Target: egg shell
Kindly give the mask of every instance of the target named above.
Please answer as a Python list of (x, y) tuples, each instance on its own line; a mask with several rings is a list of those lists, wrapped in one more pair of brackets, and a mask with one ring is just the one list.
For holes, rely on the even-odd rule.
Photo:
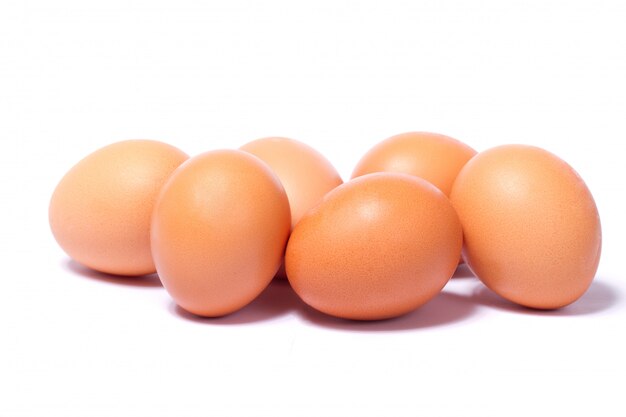
[(454, 272), (461, 252), (462, 240), (461, 226), (454, 210), (447, 197), (431, 184), (419, 178), (403, 174), (377, 173), (363, 176), (348, 182), (327, 194), (319, 205), (308, 212), (294, 228), (286, 250), (286, 268), (289, 281), (296, 292), (307, 304), (320, 311), (341, 318), (364, 320), (384, 319), (402, 315), (420, 306), (438, 294)]
[(427, 132), (409, 132), (393, 136), (381, 142), (368, 151), (361, 159), (353, 171), (352, 178), (375, 172), (395, 172), (413, 175), (427, 180), (441, 190), (444, 194), (449, 195), (456, 177), (464, 165), (475, 155), (476, 151), (464, 143), (445, 135)]
[(156, 199), (161, 187), (173, 171), (188, 158), (187, 154), (172, 146), (158, 141), (148, 140), (128, 140), (115, 143), (99, 149), (78, 162), (61, 180), (54, 191), (49, 206), (49, 222), (54, 237), (65, 252), (76, 261), (90, 268), (106, 273), (131, 276), (154, 273), (155, 269), (150, 250), (150, 219)]
[(315, 205), (330, 191), (343, 183), (343, 181), (337, 171), (323, 155), (311, 147), (301, 142), (292, 139), (280, 137), (269, 137), (256, 140), (243, 145), (240, 149), (256, 156), (268, 164), (279, 178), (287, 194), (291, 209), (292, 228), (308, 210)]
[(465, 241), (464, 256), (470, 267), (485, 285), (504, 298), (524, 306), (540, 309), (553, 309), (565, 306), (580, 298), (591, 284), (598, 266), (601, 250), (601, 227), (598, 212), (592, 195), (580, 176), (565, 162), (549, 152), (539, 148), (525, 145), (506, 145), (490, 149), (477, 155), (460, 171), (450, 198), (459, 215), (464, 231)]
[(269, 283), (280, 265), (290, 230), (290, 209), (286, 194), (279, 180), (267, 165), (255, 156), (237, 150), (219, 150), (205, 153), (192, 158), (175, 171), (163, 188), (155, 207), (152, 222), (152, 249), (157, 271), (165, 288), (179, 306), (196, 315), (214, 317), (231, 313), (245, 306), (258, 296)]

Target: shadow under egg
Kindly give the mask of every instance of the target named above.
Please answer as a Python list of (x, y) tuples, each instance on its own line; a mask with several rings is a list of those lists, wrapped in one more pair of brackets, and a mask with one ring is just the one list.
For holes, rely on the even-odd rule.
[(464, 297), (454, 293), (443, 291), (434, 298), (419, 308), (404, 315), (390, 319), (371, 321), (361, 321), (338, 318), (321, 313), (308, 306), (298, 312), (307, 321), (313, 324), (337, 330), (361, 332), (374, 332), (405, 331), (449, 325), (469, 319), (476, 311), (476, 306)]
[(605, 281), (594, 280), (587, 291), (577, 300), (566, 306), (558, 309), (548, 310), (535, 309), (516, 304), (501, 297), (482, 284), (478, 285), (467, 298), (471, 301), (480, 305), (521, 314), (525, 314), (547, 316), (575, 316), (599, 313), (607, 310), (614, 306), (619, 300), (620, 296), (617, 290)]
[(230, 325), (245, 324), (268, 321), (276, 319), (302, 307), (303, 303), (292, 290), (287, 280), (280, 280), (274, 279), (260, 295), (248, 305), (237, 311), (220, 317), (202, 317), (189, 312), (179, 306), (173, 301), (170, 302), (169, 311), (176, 317), (197, 323), (208, 325)]
[(154, 288), (162, 288), (162, 284), (157, 274), (156, 273), (152, 274), (137, 276), (128, 276), (109, 274), (94, 270), (82, 265), (71, 259), (66, 259), (63, 265), (64, 269), (69, 271), (76, 275), (93, 280), (115, 285), (135, 287)]

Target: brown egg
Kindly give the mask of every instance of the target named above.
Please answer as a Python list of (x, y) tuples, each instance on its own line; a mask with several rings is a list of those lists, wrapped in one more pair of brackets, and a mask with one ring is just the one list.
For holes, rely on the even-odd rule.
[(305, 302), (318, 310), (337, 317), (362, 320), (384, 319), (404, 314), (420, 306), (438, 294), (455, 270), (462, 246), (462, 230), (457, 216), (447, 197), (430, 183), (410, 175), (390, 173), (376, 173), (357, 178), (337, 188), (326, 195), (321, 203), (306, 214), (293, 230), (286, 252), (286, 269), (291, 286)]
[(269, 137), (256, 140), (243, 145), (240, 149), (258, 157), (269, 165), (281, 181), (287, 194), (291, 209), (292, 228), (308, 210), (320, 201), (325, 194), (343, 183), (342, 179), (336, 170), (324, 156), (306, 144), (289, 138)]
[(601, 247), (601, 228), (597, 209), (592, 196), (582, 179), (570, 166), (554, 155), (539, 148), (521, 145), (507, 145), (490, 149), (477, 155), (463, 168), (456, 181), (451, 196), (451, 200), (460, 217), (465, 237), (464, 256), (470, 267), (485, 285), (506, 299), (525, 306), (541, 309), (552, 309), (562, 307), (575, 301), (587, 290), (594, 276), (599, 262)]
[(96, 151), (79, 162), (64, 176), (53, 193), (49, 208), (49, 220), (52, 232), (58, 243), (71, 258), (88, 267), (102, 272), (121, 275), (140, 275), (154, 273), (155, 269), (150, 250), (150, 218), (154, 204), (161, 187), (170, 175), (188, 156), (177, 148), (161, 142), (149, 140), (129, 140), (112, 144)]
[[(243, 145), (240, 149), (258, 157), (268, 164), (279, 178), (285, 189), (290, 204), (292, 228), (308, 210), (315, 205), (330, 191), (343, 183), (341, 177), (329, 161), (321, 154), (306, 144), (289, 138), (269, 137), (256, 140)], [(286, 278), (284, 265), (281, 265), (276, 277)]]
[(408, 174), (420, 177), (430, 182), (438, 188), (445, 194), (449, 195), (456, 177), (463, 166), (475, 155), (476, 151), (467, 145), (453, 138), (440, 134), (424, 132), (408, 132), (391, 137), (377, 144), (362, 157), (353, 172), (352, 178), (375, 172), (395, 172)]
[(166, 289), (179, 306), (196, 315), (213, 317), (227, 314), (242, 308), (259, 295), (271, 280), (280, 265), (290, 230), (290, 208), (284, 189), (269, 167), (258, 158), (242, 151), (220, 150), (208, 152), (192, 158), (175, 171), (163, 188), (156, 205), (152, 221), (152, 249), (157, 271)]

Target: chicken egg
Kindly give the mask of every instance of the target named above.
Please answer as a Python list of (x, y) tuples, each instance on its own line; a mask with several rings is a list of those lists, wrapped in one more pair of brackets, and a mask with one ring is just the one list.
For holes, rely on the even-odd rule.
[(475, 155), (476, 151), (467, 145), (455, 139), (441, 134), (425, 132), (409, 132), (393, 136), (381, 142), (368, 151), (361, 159), (353, 171), (352, 178), (375, 172), (395, 172), (413, 175), (427, 180), (441, 190), (444, 194), (449, 195), (456, 177), (463, 166)]
[(290, 203), (292, 228), (308, 210), (320, 201), (325, 194), (343, 183), (341, 177), (329, 161), (320, 153), (311, 147), (301, 142), (292, 139), (279, 137), (269, 137), (256, 140), (243, 145), (240, 149), (258, 157), (270, 166), (282, 183)]
[(601, 229), (599, 215), (592, 195), (580, 176), (565, 162), (549, 152), (539, 148), (525, 145), (504, 145), (482, 152), (469, 161), (458, 175), (451, 194), (451, 200), (461, 220), (465, 238), (464, 257), (469, 266), (484, 284), (502, 297), (524, 306), (540, 309), (553, 309), (565, 306), (580, 298), (591, 284), (598, 266), (601, 250)]
[(289, 281), (295, 291), (307, 304), (320, 311), (337, 317), (362, 320), (384, 319), (404, 314), (420, 306), (438, 294), (454, 272), (460, 255), (462, 244), (461, 226), (449, 199), (429, 182), (413, 176), (394, 173), (374, 173), (354, 179), (338, 187), (326, 195), (320, 204), (308, 211), (293, 230), (286, 251), (286, 268)]
[(173, 171), (189, 157), (184, 152), (168, 144), (151, 140), (128, 140), (106, 146), (92, 153), (76, 164), (61, 180), (54, 191), (49, 206), (49, 222), (54, 237), (65, 252), (76, 261), (90, 268), (106, 273), (131, 276), (154, 273), (155, 269), (150, 250), (150, 219), (154, 204), (161, 187)]
[(242, 308), (258, 296), (269, 283), (280, 265), (290, 230), (291, 219), (288, 199), (279, 180), (267, 165), (255, 156), (236, 150), (219, 150), (205, 153), (192, 158), (178, 168), (164, 186), (155, 205), (151, 230), (152, 252), (158, 273), (165, 288), (179, 306), (195, 315), (212, 317), (225, 315)]

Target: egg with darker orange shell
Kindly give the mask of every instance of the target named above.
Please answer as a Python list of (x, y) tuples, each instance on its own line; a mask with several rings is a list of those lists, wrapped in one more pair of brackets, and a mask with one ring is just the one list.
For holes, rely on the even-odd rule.
[(448, 198), (436, 187), (424, 180), (410, 175), (394, 173), (373, 173), (354, 179), (338, 187), (326, 195), (320, 204), (308, 211), (293, 230), (286, 251), (286, 269), (290, 284), (303, 301), (321, 312), (341, 318), (361, 320), (385, 319), (401, 315), (419, 307), (437, 295), (455, 271), (462, 247), (462, 232), (459, 220)]
[(126, 140), (108, 145), (90, 154), (75, 165), (61, 180), (54, 191), (49, 206), (49, 221), (52, 233), (63, 250), (77, 262), (97, 271), (113, 274), (133, 276), (154, 273), (155, 269), (150, 248), (150, 221), (153, 207), (162, 186), (174, 170), (187, 159), (188, 155), (173, 146), (155, 140)]
[[(342, 179), (336, 170), (326, 157), (313, 148), (297, 140), (280, 137), (268, 137), (252, 141), (239, 148), (258, 157), (270, 166), (281, 182), (285, 190), (290, 203), (292, 228), (297, 224), (300, 219), (307, 211), (318, 203), (327, 193), (343, 183)], [(277, 276), (285, 279), (284, 267), (280, 267)]]
[(288, 199), (279, 179), (266, 164), (258, 158), (243, 151), (231, 150), (220, 150), (207, 152), (192, 158), (178, 168), (167, 181), (158, 197), (152, 217), (151, 238), (153, 256), (157, 271), (165, 288), (179, 306), (195, 315), (211, 317), (222, 316), (238, 310), (254, 300), (267, 286), (280, 266), (289, 234), (291, 221)]
[(451, 194), (451, 200), (462, 223), (465, 239), (464, 256), (470, 267), (484, 284), (499, 295), (515, 303), (538, 309), (554, 309), (568, 305), (582, 296), (591, 284), (598, 266), (601, 252), (601, 228), (599, 215), (593, 197), (581, 177), (567, 163), (548, 151), (535, 147), (523, 145), (504, 145), (484, 151), (468, 162), (458, 176)]

